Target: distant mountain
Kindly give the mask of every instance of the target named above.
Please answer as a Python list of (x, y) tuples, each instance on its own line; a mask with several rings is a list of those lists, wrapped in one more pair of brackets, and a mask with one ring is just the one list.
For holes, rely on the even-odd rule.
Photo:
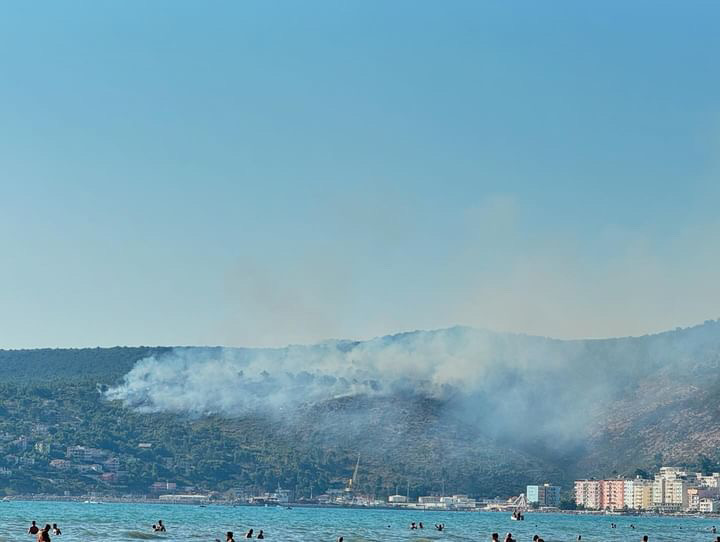
[[(699, 326), (640, 337), (569, 341), (456, 327), (443, 330), (410, 332), (364, 341), (330, 341), (316, 345), (271, 349), (158, 347), (0, 351), (0, 464), (13, 472), (0, 480), (0, 491), (58, 491), (62, 488), (144, 492), (153, 481), (166, 480), (213, 489), (289, 487), (304, 495), (343, 485), (360, 455), (360, 488), (379, 495), (410, 484), (412, 494), (446, 490), (481, 496), (506, 495), (519, 492), (526, 483), (556, 481), (568, 488), (573, 477), (631, 474), (669, 463), (707, 469), (719, 468), (720, 431), (720, 322), (708, 321)], [(117, 481), (73, 464), (64, 472), (50, 466), (50, 460), (65, 458), (67, 445), (91, 445), (120, 460), (122, 467)], [(140, 441), (154, 444), (151, 449), (137, 447)]]

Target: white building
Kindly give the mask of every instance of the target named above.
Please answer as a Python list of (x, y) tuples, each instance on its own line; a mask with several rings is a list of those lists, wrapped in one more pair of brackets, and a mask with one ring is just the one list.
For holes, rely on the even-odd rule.
[(702, 513), (717, 513), (720, 509), (720, 503), (718, 500), (707, 498), (703, 498), (699, 500), (698, 511)]
[(713, 473), (710, 475), (704, 475), (701, 473), (695, 473), (695, 477), (700, 487), (715, 488), (720, 488), (720, 473)]
[(652, 490), (652, 504), (653, 508), (668, 512), (681, 511), (689, 509), (689, 498), (688, 489), (695, 487), (696, 483), (694, 475), (688, 475), (688, 473), (681, 469), (673, 467), (663, 467), (655, 477)]
[(394, 495), (390, 495), (388, 498), (388, 502), (394, 504), (406, 504), (408, 503), (408, 499), (405, 495), (401, 495), (398, 494)]

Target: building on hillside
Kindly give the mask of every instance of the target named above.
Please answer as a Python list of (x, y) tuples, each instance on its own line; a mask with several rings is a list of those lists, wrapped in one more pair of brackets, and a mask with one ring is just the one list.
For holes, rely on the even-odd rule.
[(102, 450), (94, 448), (82, 446), (69, 446), (66, 450), (66, 458), (75, 462), (96, 462), (106, 456), (106, 453)]
[(576, 480), (574, 486), (574, 492), (576, 504), (587, 509), (601, 509), (600, 490), (600, 481), (596, 480), (586, 480)]
[(561, 488), (558, 486), (554, 486), (547, 483), (541, 485), (528, 485), (526, 488), (526, 496), (527, 502), (531, 504), (536, 503), (542, 507), (558, 507), (560, 503), (560, 498)]
[(67, 470), (71, 468), (72, 468), (72, 464), (69, 460), (61, 459), (52, 459), (49, 464), (53, 468), (55, 468), (61, 470)]
[(108, 471), (117, 473), (120, 469), (120, 460), (116, 457), (112, 457), (103, 462), (104, 469)]
[(709, 488), (720, 488), (720, 473), (713, 473), (710, 475), (704, 475), (701, 473), (695, 473), (695, 477), (699, 486)]

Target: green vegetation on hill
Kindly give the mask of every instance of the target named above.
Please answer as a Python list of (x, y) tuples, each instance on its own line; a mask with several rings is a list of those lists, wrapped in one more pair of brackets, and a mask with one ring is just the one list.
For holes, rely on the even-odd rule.
[[(412, 496), (444, 490), (484, 497), (519, 493), (527, 483), (556, 482), (569, 489), (573, 477), (632, 475), (639, 469), (651, 472), (662, 463), (716, 470), (720, 464), (720, 323), (708, 322), (701, 326), (646, 337), (592, 341), (559, 341), (521, 336), (491, 336), (514, 347), (502, 353), (506, 360), (525, 351), (542, 351), (550, 368), (541, 378), (557, 378), (535, 393), (527, 372), (487, 373), (498, 392), (462, 410), (447, 408), (446, 401), (403, 390), (393, 395), (362, 395), (337, 397), (279, 412), (271, 409), (223, 416), (140, 412), (105, 398), (102, 391), (119, 382), (139, 359), (169, 352), (171, 348), (155, 347), (0, 351), (0, 493), (82, 493), (96, 491), (118, 494), (147, 493), (154, 482), (173, 482), (180, 489), (259, 492), (280, 486), (296, 491), (298, 498), (345, 486), (359, 455), (361, 459), (359, 490), (380, 496), (410, 487)], [(587, 408), (591, 415), (583, 415), (583, 440), (553, 442), (553, 432), (535, 433), (526, 420), (559, 412), (546, 404), (567, 388), (578, 396), (573, 408)], [(534, 393), (514, 418), (513, 391), (529, 389)], [(92, 457), (78, 459), (67, 452), (75, 445), (94, 449)], [(413, 340), (412, 333), (381, 339), (388, 343)], [(587, 395), (583, 385), (589, 382), (595, 386), (595, 395)], [(338, 343), (349, 352), (359, 343)], [(514, 431), (502, 433), (503, 425), (511, 425)], [(507, 416), (499, 421), (492, 418), (500, 413)], [(566, 439), (567, 427), (558, 429)], [(508, 402), (508, 410), (496, 408)]]

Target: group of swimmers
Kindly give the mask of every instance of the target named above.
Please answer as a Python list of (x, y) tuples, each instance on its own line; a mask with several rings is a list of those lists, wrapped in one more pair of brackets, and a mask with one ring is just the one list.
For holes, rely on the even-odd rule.
[[(248, 539), (256, 538), (259, 539), (265, 539), (264, 531), (261, 529), (256, 537), (254, 535), (254, 529), (250, 528), (246, 533), (243, 538)], [(226, 542), (234, 542), (234, 534), (231, 530), (226, 533)], [(216, 542), (220, 541), (216, 539)]]
[[(410, 530), (424, 529), (424, 524), (421, 522), (411, 522), (410, 526)], [(436, 523), (434, 526), (436, 530), (442, 532), (445, 528), (445, 523), (439, 524)]]
[(60, 529), (56, 523), (51, 524), (47, 524), (41, 529), (37, 526), (36, 521), (33, 520), (30, 527), (28, 529), (28, 534), (36, 536), (37, 542), (50, 542), (50, 532), (52, 531), (53, 535), (61, 535), (62, 533)]

